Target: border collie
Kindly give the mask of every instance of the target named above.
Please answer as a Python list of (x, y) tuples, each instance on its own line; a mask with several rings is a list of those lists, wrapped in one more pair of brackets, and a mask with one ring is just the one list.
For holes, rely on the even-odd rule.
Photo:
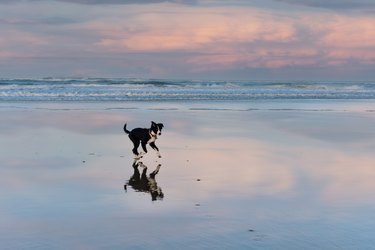
[[(156, 181), (156, 176), (161, 168), (161, 164), (157, 165), (156, 169), (147, 176), (147, 166), (145, 165), (141, 162), (137, 160), (136, 159), (133, 163), (134, 172), (133, 174), (124, 186), (125, 191), (127, 191), (127, 185), (130, 185), (134, 190), (151, 194), (152, 201), (161, 200), (164, 198), (164, 194), (161, 188)], [(141, 174), (139, 168), (143, 168), (142, 172)]]
[[(123, 128), (126, 134), (127, 133), (131, 141), (133, 142), (134, 146), (132, 150), (135, 156), (135, 159), (139, 159), (143, 157), (143, 155), (147, 153), (147, 150), (146, 145), (149, 144), (156, 152), (158, 157), (161, 158), (158, 147), (155, 144), (157, 137), (161, 135), (161, 131), (164, 126), (162, 123), (156, 123), (152, 121), (151, 123), (151, 127), (149, 129), (145, 128), (136, 128), (130, 131), (126, 128), (127, 124), (125, 122), (124, 128)], [(138, 153), (138, 148), (140, 144), (141, 144), (143, 151), (143, 152)]]

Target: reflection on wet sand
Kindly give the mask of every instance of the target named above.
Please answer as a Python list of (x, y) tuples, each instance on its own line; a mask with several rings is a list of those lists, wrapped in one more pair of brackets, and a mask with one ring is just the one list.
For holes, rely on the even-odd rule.
[[(165, 155), (156, 164), (154, 155), (146, 155), (141, 161), (133, 162), (125, 152), (131, 152), (131, 147), (118, 125), (125, 119), (135, 123), (156, 114), (148, 110), (73, 110), (68, 112), (61, 110), (35, 110), (19, 111), (0, 109), (4, 118), (0, 124), (0, 170), (0, 249), (74, 249), (78, 248), (139, 249), (361, 249), (372, 249), (375, 244), (373, 235), (375, 200), (373, 193), (374, 187), (375, 113), (361, 113), (326, 111), (262, 110), (245, 112), (231, 111), (158, 111), (157, 116), (168, 124), (168, 129), (159, 143)], [(157, 176), (161, 168), (160, 162), (168, 170)], [(168, 191), (167, 200), (158, 184)], [(123, 188), (124, 183), (129, 192), (125, 194)], [(154, 199), (164, 202), (149, 202)]]
[[(164, 198), (164, 194), (161, 189), (158, 185), (155, 178), (159, 171), (161, 167), (161, 163), (157, 165), (156, 169), (147, 176), (147, 166), (143, 164), (143, 162), (135, 160), (132, 165), (134, 172), (133, 174), (128, 181), (124, 186), (124, 189), (127, 190), (127, 185), (130, 185), (135, 191), (149, 193), (151, 194), (152, 201), (158, 200), (162, 200)], [(139, 169), (139, 168), (143, 168), (142, 173), (141, 175)]]

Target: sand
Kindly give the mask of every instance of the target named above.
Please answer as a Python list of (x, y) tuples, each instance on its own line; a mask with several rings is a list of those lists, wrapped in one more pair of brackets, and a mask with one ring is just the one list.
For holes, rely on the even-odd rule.
[[(25, 104), (19, 103), (1, 104), (0, 143), (0, 235), (1, 249), (371, 249), (375, 244), (373, 233), (375, 229), (375, 181), (375, 111), (374, 104), (366, 102), (323, 103), (318, 102), (282, 103), (267, 102), (250, 104), (164, 103), (160, 104), (146, 103), (91, 103), (59, 104), (41, 103)], [(128, 128), (148, 126), (151, 120), (164, 123), (165, 129), (157, 141), (162, 156), (159, 160), (151, 149), (138, 168), (140, 176), (147, 165), (147, 178), (141, 180), (134, 168), (130, 141), (122, 130), (123, 123), (128, 122)], [(148, 187), (164, 194), (153, 197)], [(159, 172), (152, 178), (148, 175), (160, 166)]]

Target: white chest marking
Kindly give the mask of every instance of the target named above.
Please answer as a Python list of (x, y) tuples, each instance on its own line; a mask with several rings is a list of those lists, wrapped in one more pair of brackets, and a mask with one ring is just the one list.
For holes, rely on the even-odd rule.
[(156, 141), (157, 138), (153, 136), (148, 140), (147, 144), (149, 144), (155, 141)]

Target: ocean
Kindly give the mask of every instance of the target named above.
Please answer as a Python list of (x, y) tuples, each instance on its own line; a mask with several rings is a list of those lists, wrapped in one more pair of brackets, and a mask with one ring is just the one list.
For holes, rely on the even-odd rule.
[(207, 100), (238, 101), (255, 100), (296, 99), (300, 100), (323, 99), (345, 100), (350, 99), (375, 99), (375, 81), (364, 81), (360, 82), (344, 81), (236, 81), (178, 80), (148, 79), (122, 78), (43, 78), (41, 79), (0, 79), (0, 102), (17, 101), (39, 101), (43, 102), (66, 101), (94, 101), (177, 101), (200, 101)]

